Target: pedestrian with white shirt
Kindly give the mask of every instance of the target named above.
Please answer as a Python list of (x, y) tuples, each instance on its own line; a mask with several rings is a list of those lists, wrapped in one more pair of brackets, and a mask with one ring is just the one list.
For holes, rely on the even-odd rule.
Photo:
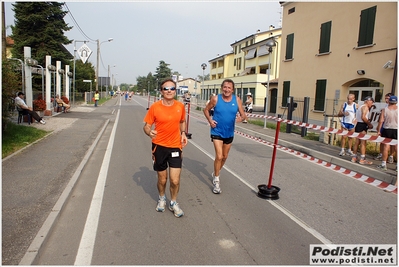
[(26, 103), (24, 99), (25, 98), (25, 94), (23, 92), (19, 92), (18, 91), (17, 96), (15, 99), (15, 104), (18, 108), (23, 110), (32, 117), (38, 122), (42, 124), (46, 124), (46, 122), (34, 111), (32, 107), (29, 107)]

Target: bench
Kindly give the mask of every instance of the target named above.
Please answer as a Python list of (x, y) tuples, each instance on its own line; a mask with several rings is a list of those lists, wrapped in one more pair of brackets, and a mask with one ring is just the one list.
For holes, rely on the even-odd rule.
[(54, 111), (58, 113), (59, 112), (63, 112), (65, 113), (66, 111), (66, 107), (62, 104), (64, 103), (58, 103), (56, 100), (55, 102)]

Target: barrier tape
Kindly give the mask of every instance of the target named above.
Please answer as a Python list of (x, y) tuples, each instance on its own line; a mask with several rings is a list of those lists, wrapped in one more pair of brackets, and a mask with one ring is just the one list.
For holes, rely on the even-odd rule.
[[(292, 120), (283, 119), (273, 116), (267, 116), (259, 114), (246, 113), (247, 117), (256, 118), (264, 118), (273, 120), (277, 121), (280, 120), (281, 122), (297, 126), (329, 133), (356, 138), (363, 140), (367, 140), (369, 141), (391, 145), (397, 145), (398, 143), (396, 139), (392, 139), (379, 136), (375, 135), (369, 135), (360, 133), (350, 132), (346, 130), (331, 128), (333, 127), (328, 127), (312, 124), (300, 122)], [(190, 105), (203, 108), (204, 107), (192, 104)]]

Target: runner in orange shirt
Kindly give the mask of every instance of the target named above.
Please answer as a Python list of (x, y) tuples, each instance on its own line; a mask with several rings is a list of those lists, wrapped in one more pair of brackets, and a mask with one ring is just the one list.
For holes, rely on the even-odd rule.
[(167, 79), (161, 83), (161, 92), (163, 98), (151, 105), (144, 119), (145, 124), (143, 128), (144, 132), (152, 139), (152, 146), (153, 168), (157, 171), (158, 179), (157, 185), (159, 193), (159, 198), (156, 211), (160, 212), (164, 212), (166, 204), (166, 198), (165, 194), (168, 175), (167, 169), (169, 166), (170, 190), (171, 199), (169, 207), (176, 217), (182, 217), (184, 213), (176, 201), (180, 184), (180, 178), (182, 163), (182, 149), (188, 142), (185, 132), (186, 126), (185, 118), (186, 114), (184, 104), (175, 100), (176, 90), (176, 83), (171, 79)]

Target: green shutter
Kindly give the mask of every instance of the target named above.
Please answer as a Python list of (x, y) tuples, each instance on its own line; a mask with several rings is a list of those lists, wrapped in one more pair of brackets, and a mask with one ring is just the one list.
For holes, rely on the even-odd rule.
[(324, 22), (321, 26), (320, 41), (319, 53), (325, 53), (330, 52), (330, 46), (331, 28), (332, 22), (330, 21), (325, 23)]
[(282, 107), (286, 107), (287, 105), (287, 98), (289, 97), (290, 91), (290, 81), (284, 81), (283, 86), (283, 90), (282, 103)]
[(294, 58), (293, 57), (293, 52), (294, 38), (294, 34), (291, 34), (287, 35), (286, 54), (285, 57), (286, 60)]
[(375, 6), (361, 11), (360, 25), (359, 32), (358, 44), (359, 48), (360, 46), (369, 45), (373, 43), (373, 39), (374, 29), (375, 24), (376, 10), (377, 6)]
[(320, 111), (324, 111), (325, 102), (326, 88), (326, 80), (317, 80), (316, 87), (315, 101), (314, 110)]

